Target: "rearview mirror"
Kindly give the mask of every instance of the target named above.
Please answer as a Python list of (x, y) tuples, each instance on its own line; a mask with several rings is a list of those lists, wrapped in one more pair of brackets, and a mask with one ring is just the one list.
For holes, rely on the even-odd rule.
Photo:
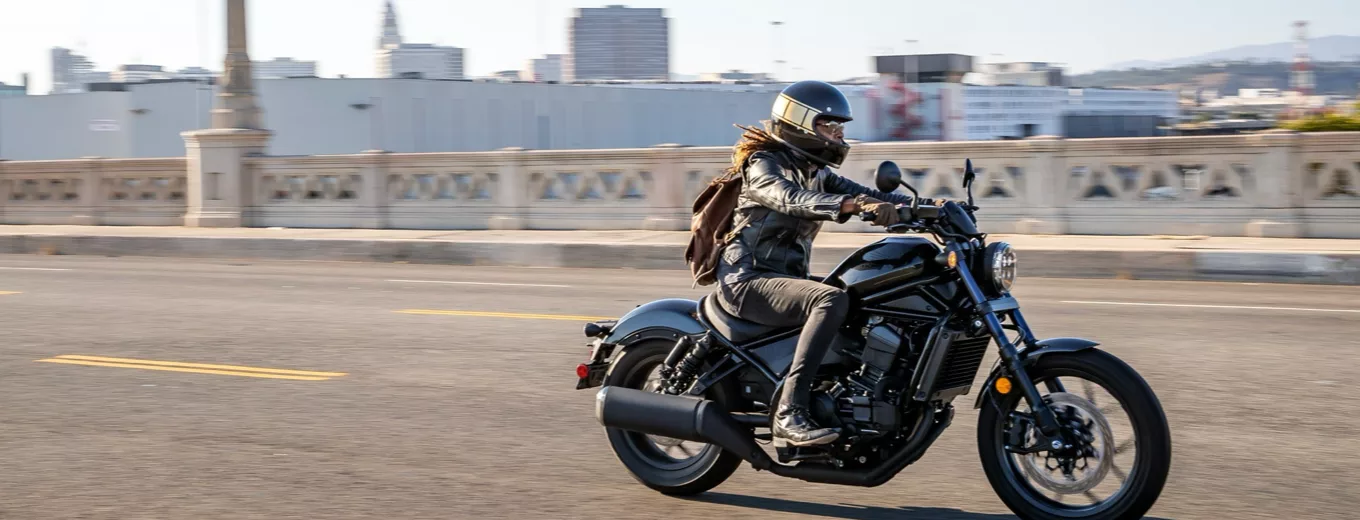
[(880, 192), (890, 193), (894, 191), (902, 184), (902, 173), (899, 167), (893, 161), (883, 161), (877, 169), (875, 176), (875, 185)]

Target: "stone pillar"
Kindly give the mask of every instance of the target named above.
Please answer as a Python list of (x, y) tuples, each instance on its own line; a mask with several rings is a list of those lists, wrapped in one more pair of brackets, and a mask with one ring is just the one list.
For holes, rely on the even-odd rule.
[(497, 164), (495, 193), (493, 201), (497, 210), (488, 220), (488, 228), (495, 230), (521, 230), (529, 228), (528, 208), (530, 203), (530, 174), (524, 166), (524, 149), (519, 147), (508, 147), (497, 151)]
[(1021, 234), (1067, 234), (1067, 220), (1062, 211), (1066, 198), (1066, 162), (1062, 156), (1065, 141), (1061, 137), (1044, 135), (1026, 138), (1025, 142), (1030, 158), (1022, 174), (1025, 186), (1025, 200), (1029, 206), (1029, 215), (1016, 223), (1015, 232)]
[(245, 0), (226, 0), (227, 51), (224, 62), (223, 84), (212, 113), (213, 128), (182, 133), (186, 142), (188, 186), (185, 227), (237, 227), (250, 224), (245, 210), (254, 202), (253, 187), (245, 162), (245, 157), (264, 154), (272, 133), (262, 128), (261, 113), (256, 103), (248, 49), (246, 25)]
[(649, 151), (649, 159), (645, 165), (652, 176), (652, 191), (647, 194), (651, 212), (644, 222), (644, 229), (660, 231), (688, 231), (691, 223), (688, 212), (693, 202), (686, 199), (685, 191), (687, 176), (682, 159), (683, 144), (660, 144)]
[(80, 206), (70, 218), (69, 223), (73, 225), (93, 226), (102, 224), (102, 171), (102, 157), (81, 157), (82, 163), (78, 199)]
[(185, 227), (238, 227), (250, 225), (246, 213), (247, 208), (254, 203), (253, 187), (245, 160), (249, 156), (261, 154), (271, 134), (267, 131), (244, 129), (212, 129), (185, 133), (188, 170), (188, 198), (186, 208)]
[(363, 210), (366, 216), (359, 227), (373, 229), (385, 229), (388, 225), (388, 210), (390, 202), (387, 196), (387, 174), (388, 152), (383, 150), (368, 150), (363, 152), (363, 158), (364, 170), (361, 176), (363, 185), (360, 199)]
[(1294, 238), (1304, 236), (1300, 218), (1297, 213), (1302, 204), (1303, 188), (1303, 168), (1299, 146), (1300, 135), (1296, 131), (1285, 129), (1273, 129), (1259, 134), (1247, 136), (1252, 146), (1266, 149), (1251, 166), (1251, 175), (1256, 184), (1255, 194), (1243, 194), (1256, 197), (1252, 202), (1257, 205), (1257, 217), (1247, 223), (1245, 234), (1250, 237)]

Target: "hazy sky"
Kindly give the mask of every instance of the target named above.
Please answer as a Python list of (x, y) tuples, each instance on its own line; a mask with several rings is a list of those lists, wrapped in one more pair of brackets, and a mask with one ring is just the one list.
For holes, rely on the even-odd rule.
[[(523, 67), (525, 60), (540, 54), (566, 52), (566, 27), (573, 8), (620, 3), (635, 7), (664, 7), (671, 19), (672, 71), (687, 74), (733, 69), (771, 71), (777, 42), (788, 78), (841, 79), (871, 74), (870, 54), (888, 52), (954, 52), (974, 55), (983, 61), (1047, 61), (1065, 63), (1078, 73), (1126, 60), (1175, 58), (1245, 44), (1283, 41), (1290, 38), (1292, 20), (1310, 20), (1313, 36), (1360, 33), (1360, 0), (691, 0), (608, 0), (597, 3), (574, 0), (395, 0), (403, 35), (408, 42), (445, 44), (467, 48), (467, 72), (473, 76)], [(124, 63), (151, 63), (175, 69), (196, 64), (220, 71), (223, 48), (223, 0), (0, 0), (0, 82), (17, 83), (21, 72), (30, 72), (39, 93), (50, 90), (50, 47), (71, 47), (89, 56), (102, 71)], [(372, 76), (374, 72), (373, 53), (381, 22), (382, 0), (248, 0), (252, 58), (291, 57), (319, 61), (320, 75)], [(769, 21), (786, 22), (776, 34)]]

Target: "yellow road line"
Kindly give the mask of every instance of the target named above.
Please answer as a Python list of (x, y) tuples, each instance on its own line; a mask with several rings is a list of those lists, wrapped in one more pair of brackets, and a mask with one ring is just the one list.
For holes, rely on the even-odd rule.
[(90, 366), (127, 368), (150, 370), (222, 375), (263, 378), (312, 381), (319, 381), (328, 380), (328, 377), (301, 376), (263, 373), (226, 371), (149, 365), (114, 363), (68, 359), (49, 358), (35, 361), (42, 362)]
[(81, 360), (130, 364), (149, 365), (188, 368), (213, 369), (233, 371), (309, 376), (324, 377), (337, 377), (347, 375), (346, 373), (309, 371), (228, 365), (196, 363), (165, 361), (80, 355), (60, 355), (55, 357), (61, 359)]
[(17, 291), (0, 291), (0, 295), (6, 295), (21, 294), (21, 292)]
[(414, 309), (394, 311), (403, 314), (456, 316), (502, 318), (552, 320), (583, 321), (609, 320), (615, 318), (593, 316), (543, 314), (494, 312), (446, 310)]

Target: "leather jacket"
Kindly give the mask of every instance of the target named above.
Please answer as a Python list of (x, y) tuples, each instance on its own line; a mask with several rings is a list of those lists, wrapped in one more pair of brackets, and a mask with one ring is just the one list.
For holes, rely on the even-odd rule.
[(844, 222), (854, 215), (841, 213), (842, 204), (846, 199), (862, 194), (886, 202), (909, 205), (911, 197), (907, 195), (881, 192), (847, 179), (788, 151), (760, 151), (751, 155), (742, 171), (743, 188), (734, 217), (734, 229), (738, 234), (724, 249), (717, 273), (719, 283), (725, 287), (762, 275), (777, 275), (808, 278), (812, 244), (824, 221)]

